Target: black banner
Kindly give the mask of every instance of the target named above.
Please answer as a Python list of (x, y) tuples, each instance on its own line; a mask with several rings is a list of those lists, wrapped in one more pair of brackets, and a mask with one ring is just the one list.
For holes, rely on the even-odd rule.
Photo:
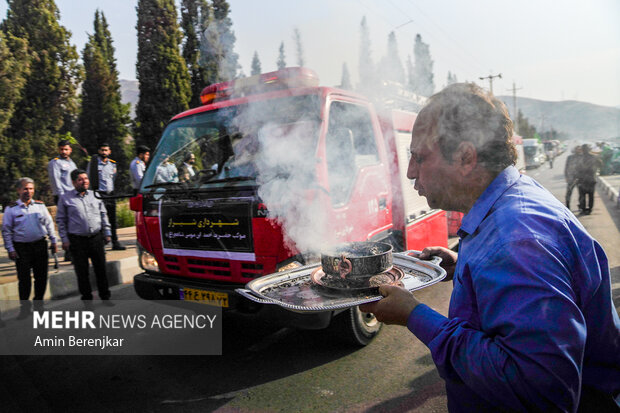
[(204, 200), (206, 201), (173, 203), (166, 201), (160, 207), (160, 221), (163, 244), (164, 249), (241, 252), (250, 253), (254, 251), (252, 234), (251, 201), (222, 201)]

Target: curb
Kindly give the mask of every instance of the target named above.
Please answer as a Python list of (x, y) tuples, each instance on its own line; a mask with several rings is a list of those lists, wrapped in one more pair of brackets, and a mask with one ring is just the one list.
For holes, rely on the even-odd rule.
[[(55, 273), (55, 272), (48, 273), (48, 280), (46, 292), (44, 296), (44, 300), (53, 300), (65, 298), (71, 296), (79, 295), (77, 280), (74, 270), (72, 268)], [(133, 283), (133, 276), (142, 271), (139, 266), (137, 256), (131, 256), (119, 260), (109, 261), (106, 262), (106, 269), (109, 285), (111, 287), (116, 285)], [(7, 300), (3, 303), (8, 307), (3, 306), (2, 310), (19, 307), (18, 281), (14, 281), (0, 285), (0, 300)], [(90, 281), (94, 291), (96, 291), (96, 282), (92, 264), (89, 268)]]
[(611, 200), (615, 203), (616, 207), (620, 207), (620, 199), (618, 190), (614, 188), (601, 176), (597, 176), (597, 180), (600, 185), (599, 187), (604, 194), (608, 195), (610, 200)]

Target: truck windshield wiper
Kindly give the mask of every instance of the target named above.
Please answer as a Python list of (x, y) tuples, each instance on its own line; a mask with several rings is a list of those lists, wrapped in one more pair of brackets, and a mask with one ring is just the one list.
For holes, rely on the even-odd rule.
[(145, 189), (149, 188), (164, 187), (179, 186), (183, 186), (183, 183), (179, 182), (159, 182), (161, 183), (156, 183), (148, 185), (144, 187)]
[(256, 178), (252, 176), (233, 176), (235, 177), (221, 178), (222, 179), (209, 180), (205, 182), (210, 184), (213, 183), (232, 182), (239, 181), (252, 180), (256, 180)]

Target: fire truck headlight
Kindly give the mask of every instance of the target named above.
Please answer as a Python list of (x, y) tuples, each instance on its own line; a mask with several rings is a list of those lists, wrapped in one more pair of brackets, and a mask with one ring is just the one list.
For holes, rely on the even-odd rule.
[(139, 255), (139, 263), (141, 268), (147, 271), (154, 271), (159, 272), (159, 267), (157, 261), (153, 255), (146, 251), (140, 248)]

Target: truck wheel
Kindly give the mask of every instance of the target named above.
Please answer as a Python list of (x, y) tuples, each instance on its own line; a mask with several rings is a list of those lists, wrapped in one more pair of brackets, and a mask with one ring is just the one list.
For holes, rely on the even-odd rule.
[(366, 346), (376, 336), (381, 328), (382, 323), (377, 320), (373, 314), (360, 311), (358, 307), (354, 307), (336, 316), (332, 322), (331, 329), (341, 340), (349, 344), (360, 346)]

